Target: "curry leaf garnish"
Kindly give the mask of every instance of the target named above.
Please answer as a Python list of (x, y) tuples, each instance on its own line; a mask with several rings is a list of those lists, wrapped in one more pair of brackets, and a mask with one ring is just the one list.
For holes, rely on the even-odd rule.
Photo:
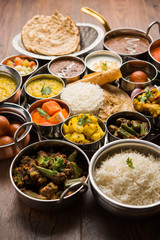
[(86, 114), (83, 118), (79, 118), (78, 123), (80, 125), (82, 125), (86, 123), (91, 123), (91, 121), (89, 120), (87, 115)]
[(51, 87), (49, 86), (45, 87), (43, 86), (41, 90), (41, 93), (45, 95), (49, 95), (51, 92)]
[(134, 169), (133, 163), (131, 158), (128, 157), (126, 161), (128, 165), (131, 169)]
[(102, 69), (103, 71), (107, 71), (107, 64), (106, 63), (102, 63)]

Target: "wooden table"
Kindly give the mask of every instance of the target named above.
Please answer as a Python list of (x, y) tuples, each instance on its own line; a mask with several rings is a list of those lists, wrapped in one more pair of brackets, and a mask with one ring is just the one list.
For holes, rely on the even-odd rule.
[[(127, 240), (131, 239), (136, 240), (142, 239), (147, 240), (160, 240), (160, 215), (155, 216), (147, 219), (135, 220), (130, 220), (120, 219), (103, 210), (94, 199), (90, 190), (73, 206), (62, 211), (56, 212), (42, 212), (30, 208), (18, 200), (17, 196), (9, 180), (9, 169), (11, 160), (0, 161), (0, 188), (1, 192), (0, 197), (0, 240), (43, 240), (55, 239), (64, 240), (91, 240)], [(87, 0), (67, 0), (63, 1), (49, 0), (13, 0), (0, 0), (0, 20), (1, 24), (0, 41), (0, 62), (6, 57), (11, 55), (18, 54), (12, 45), (12, 40), (14, 36), (20, 32), (24, 24), (33, 16), (37, 14), (51, 15), (55, 9), (59, 10), (62, 14), (68, 14), (73, 18), (75, 22), (86, 22), (102, 25), (94, 18), (85, 14), (80, 11), (81, 7), (86, 6), (95, 10), (104, 16), (110, 24), (111, 28), (126, 27), (135, 27), (145, 31), (152, 21), (159, 20), (160, 4), (160, 0)], [(159, 37), (158, 28), (154, 26), (151, 33), (154, 39)]]

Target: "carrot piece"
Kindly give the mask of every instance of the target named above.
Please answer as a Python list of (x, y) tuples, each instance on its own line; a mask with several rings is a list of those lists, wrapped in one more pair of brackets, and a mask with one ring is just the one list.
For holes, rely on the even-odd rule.
[(66, 118), (67, 118), (69, 114), (67, 110), (64, 108), (62, 109), (62, 113), (66, 120)]
[(34, 61), (31, 61), (27, 64), (29, 65), (27, 66), (33, 68), (31, 67), (36, 66), (36, 63)]
[(11, 66), (13, 66), (13, 62), (11, 60), (7, 60), (6, 65)]
[(48, 120), (50, 122), (55, 125), (56, 124), (58, 124), (65, 120), (65, 118), (62, 113), (62, 111), (58, 111), (60, 112), (57, 112), (51, 116)]
[(40, 125), (51, 125), (50, 122), (47, 121), (46, 116), (41, 116), (37, 110), (36, 108), (31, 114), (31, 115), (33, 122), (34, 122)]
[(47, 114), (51, 116), (55, 113), (62, 110), (61, 106), (55, 101), (51, 100), (48, 101), (44, 103), (43, 102), (42, 109), (47, 112)]
[(15, 66), (19, 65), (23, 66), (24, 64), (23, 65), (24, 60), (19, 57), (17, 57), (14, 59), (14, 63), (17, 65)]

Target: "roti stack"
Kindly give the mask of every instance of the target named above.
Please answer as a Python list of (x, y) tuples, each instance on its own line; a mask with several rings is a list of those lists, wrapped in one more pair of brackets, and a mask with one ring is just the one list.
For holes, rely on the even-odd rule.
[(79, 30), (75, 23), (73, 21), (69, 16), (64, 16), (57, 11), (56, 10), (52, 16), (37, 15), (35, 16), (26, 23), (21, 32), (22, 41), (24, 46), (28, 51), (44, 55), (52, 56), (69, 54), (78, 50), (79, 50), (80, 36)]

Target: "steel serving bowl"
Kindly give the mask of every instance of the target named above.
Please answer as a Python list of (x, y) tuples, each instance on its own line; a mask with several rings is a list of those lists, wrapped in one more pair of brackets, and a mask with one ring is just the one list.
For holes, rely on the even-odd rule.
[[(81, 58), (74, 56), (67, 55), (65, 56), (61, 56), (57, 57), (49, 62), (48, 65), (48, 70), (51, 74), (56, 75), (65, 81), (65, 83), (67, 83), (75, 81), (80, 79), (84, 76), (86, 68), (86, 64), (85, 63)], [(56, 74), (54, 70), (52, 70), (52, 65), (56, 64), (60, 62), (61, 62), (62, 60), (64, 64), (64, 61), (70, 61), (70, 65), (68, 66), (66, 65), (65, 67), (61, 65), (60, 72), (61, 73)], [(77, 71), (79, 70), (77, 66), (72, 71), (72, 67), (74, 67), (75, 63), (80, 63), (78, 64), (83, 65), (83, 69), (81, 71)], [(71, 69), (72, 76), (66, 76), (67, 72)]]
[[(4, 116), (9, 120), (15, 121), (16, 120), (20, 123), (22, 124), (26, 122), (31, 122), (31, 117), (29, 113), (22, 107), (16, 104), (10, 103), (1, 103), (0, 106), (0, 115), (2, 115)], [(11, 143), (4, 145), (0, 146), (0, 160), (10, 159), (14, 157), (19, 151), (14, 142), (11, 142)], [(29, 133), (31, 129), (31, 127), (27, 126), (24, 132), (18, 140), (18, 141), (22, 148), (23, 147), (24, 147), (29, 143), (30, 139), (30, 135)]]
[(28, 77), (30, 77), (38, 68), (39, 64), (37, 60), (37, 59), (34, 58), (26, 55), (14, 55), (10, 56), (4, 59), (1, 63), (1, 64), (6, 65), (7, 65), (7, 61), (9, 60), (14, 61), (15, 58), (18, 57), (22, 58), (23, 59), (27, 59), (29, 61), (34, 61), (36, 65), (35, 69), (31, 72), (27, 74), (22, 75), (22, 82), (24, 83)]
[(138, 98), (138, 96), (143, 94), (145, 91), (146, 90), (144, 90), (140, 92), (135, 95), (132, 100), (132, 105), (135, 110), (145, 116), (150, 122), (152, 129), (154, 129), (154, 130), (159, 132), (160, 124), (160, 116), (156, 117), (154, 117), (150, 115), (143, 114), (142, 112), (136, 110), (136, 108), (135, 108), (133, 103), (134, 99)]
[[(130, 94), (135, 88), (139, 88), (143, 89), (147, 86), (151, 86), (154, 85), (154, 81), (156, 78), (158, 73), (156, 67), (152, 64), (146, 61), (140, 60), (133, 60), (123, 63), (120, 69), (122, 74), (122, 78), (120, 82), (120, 87), (124, 90)], [(148, 77), (150, 80), (146, 82), (132, 82), (129, 80), (125, 78), (128, 77), (132, 74), (130, 73), (132, 73), (136, 71), (141, 71), (145, 73)]]
[(99, 125), (105, 133), (100, 139), (94, 142), (84, 144), (76, 143), (72, 142), (66, 138), (63, 130), (63, 126), (64, 124), (68, 125), (69, 121), (74, 117), (76, 117), (80, 115), (78, 114), (79, 115), (74, 115), (65, 120), (61, 126), (61, 133), (64, 139), (65, 140), (71, 143), (73, 143), (78, 146), (84, 151), (89, 154), (89, 152), (94, 152), (96, 151), (105, 144), (105, 142), (106, 132), (107, 132), (105, 123), (99, 118), (96, 116), (95, 116), (98, 120)]
[(100, 165), (103, 160), (109, 156), (112, 156), (117, 153), (123, 152), (123, 151), (131, 149), (132, 150), (137, 151), (143, 154), (151, 154), (156, 157), (160, 157), (160, 147), (157, 145), (150, 142), (144, 140), (140, 140), (136, 139), (136, 140), (131, 139), (133, 140), (126, 139), (128, 140), (119, 140), (111, 142), (112, 143), (107, 144), (98, 150), (93, 156), (90, 162), (89, 171), (89, 175), (91, 187), (94, 196), (97, 201), (103, 208), (112, 213), (121, 217), (125, 217), (129, 218), (136, 217), (144, 217), (155, 214), (160, 212), (160, 201), (157, 202), (152, 204), (139, 206), (134, 205), (124, 204), (114, 200), (107, 196), (101, 191), (96, 183), (94, 173), (96, 168)]
[(150, 60), (153, 64), (158, 70), (158, 71), (160, 75), (160, 62), (153, 57), (151, 53), (153, 48), (155, 48), (159, 47), (160, 49), (160, 39), (156, 39), (158, 40), (153, 41), (150, 45), (148, 49), (148, 53), (149, 53)]
[(5, 102), (15, 102), (19, 99), (17, 99), (17, 94), (19, 97), (19, 93), (22, 82), (22, 78), (18, 72), (18, 71), (13, 68), (9, 67), (10, 66), (0, 65), (0, 74), (2, 74), (8, 76), (12, 78), (16, 81), (16, 88), (14, 92), (8, 97), (1, 101), (0, 102), (0, 103)]
[(32, 82), (36, 80), (41, 80), (45, 78), (50, 79), (56, 80), (57, 81), (61, 83), (62, 85), (62, 89), (58, 94), (53, 96), (52, 98), (59, 98), (62, 91), (65, 86), (65, 82), (60, 78), (54, 75), (50, 74), (39, 74), (37, 75), (32, 77), (28, 79), (27, 80), (24, 85), (24, 89), (28, 103), (31, 104), (36, 101), (41, 99), (45, 99), (43, 98), (33, 96), (26, 91), (26, 87)]
[[(107, 32), (104, 37), (103, 43), (104, 49), (105, 49), (116, 52), (114, 49), (110, 49), (105, 42), (109, 39), (111, 39), (118, 36), (127, 35), (133, 35), (136, 39), (136, 37), (140, 37), (148, 42), (148, 46), (152, 41), (152, 37), (149, 35), (146, 36), (146, 32), (136, 28), (132, 28), (124, 27), (125, 28), (121, 28), (113, 29)], [(125, 59), (126, 56), (128, 56), (141, 59), (146, 59), (146, 58), (148, 55), (148, 48), (146, 48), (146, 51), (140, 52), (136, 54), (125, 54), (117, 52), (121, 57)]]
[[(51, 200), (42, 200), (34, 198), (31, 197), (25, 194), (21, 191), (19, 189), (14, 182), (13, 177), (13, 171), (16, 165), (24, 155), (33, 155), (33, 153), (38, 151), (40, 150), (44, 150), (46, 151), (52, 149), (68, 155), (72, 153), (76, 149), (78, 153), (77, 157), (84, 171), (88, 172), (89, 160), (86, 154), (77, 146), (71, 143), (60, 140), (46, 140), (42, 141), (39, 138), (39, 142), (34, 143), (28, 146), (21, 150), (13, 160), (10, 167), (10, 179), (13, 186), (19, 198), (26, 204), (32, 208), (38, 209), (41, 210), (57, 210), (65, 208), (75, 203), (79, 198), (81, 194), (87, 191), (88, 187), (87, 183), (88, 179), (88, 175), (86, 180), (84, 183), (80, 182), (74, 185), (73, 185), (64, 191), (60, 198), (61, 199)], [(66, 196), (67, 192), (71, 190), (76, 190), (70, 195)]]
[(87, 68), (87, 69), (89, 73), (96, 72), (96, 70), (94, 70), (93, 65), (94, 63), (98, 63), (98, 61), (110, 61), (115, 62), (117, 63), (117, 67), (120, 67), (122, 64), (122, 58), (117, 54), (113, 52), (106, 50), (100, 50), (92, 52), (86, 56), (85, 60)]
[(120, 140), (121, 138), (115, 136), (109, 131), (109, 127), (110, 125), (115, 123), (115, 121), (119, 118), (125, 118), (131, 120), (138, 120), (142, 122), (146, 122), (148, 125), (148, 133), (144, 136), (138, 139), (148, 139), (151, 129), (151, 125), (149, 120), (143, 115), (138, 112), (128, 111), (120, 111), (122, 112), (118, 112), (111, 115), (107, 120), (106, 124), (108, 135), (107, 134), (108, 138), (108, 142), (110, 142), (116, 140)]
[[(62, 137), (61, 130), (61, 126), (63, 122), (60, 123), (55, 125), (39, 125), (39, 128), (42, 136), (47, 139), (61, 139)], [(37, 102), (32, 103), (29, 108), (28, 111), (30, 114), (37, 108), (41, 108), (43, 104), (44, 103), (50, 101), (48, 100), (53, 100), (57, 102), (61, 107), (66, 109), (69, 114), (67, 118), (67, 120), (70, 114), (70, 109), (68, 105), (63, 101), (58, 99), (48, 98), (49, 99), (44, 99), (36, 101)]]

